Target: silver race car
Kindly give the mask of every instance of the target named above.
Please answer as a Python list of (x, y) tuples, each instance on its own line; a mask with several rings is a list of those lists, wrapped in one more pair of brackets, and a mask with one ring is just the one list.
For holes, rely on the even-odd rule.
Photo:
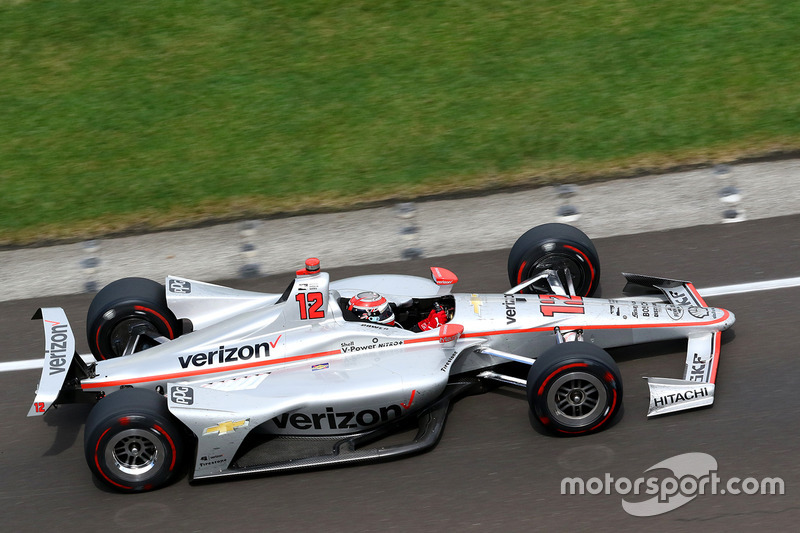
[(92, 356), (76, 355), (74, 335), (62, 308), (42, 308), (33, 317), (43, 320), (46, 346), (42, 375), (29, 416), (42, 415), (53, 406), (67, 402), (95, 401), (85, 426), (85, 457), (95, 477), (116, 490), (132, 492), (158, 488), (177, 478), (188, 464), (192, 480), (393, 458), (433, 447), (440, 437), (450, 402), (463, 395), (480, 392), (497, 382), (525, 388), (534, 422), (559, 435), (580, 435), (602, 430), (614, 420), (623, 402), (620, 370), (604, 348), (679, 338), (689, 339), (685, 368), (680, 379), (648, 378), (651, 416), (713, 404), (722, 332), (735, 322), (732, 312), (707, 306), (690, 282), (627, 274), (628, 288), (639, 288), (639, 296), (610, 299), (595, 298), (601, 268), (595, 246), (581, 230), (562, 224), (546, 224), (527, 231), (512, 247), (507, 265), (511, 289), (504, 294), (463, 294), (450, 292), (458, 278), (445, 268), (431, 268), (432, 279), (399, 275), (369, 275), (331, 281), (317, 259), (309, 259), (282, 294), (248, 292), (177, 277), (167, 277), (165, 286), (139, 277), (114, 281), (97, 294), (88, 311), (87, 334)]

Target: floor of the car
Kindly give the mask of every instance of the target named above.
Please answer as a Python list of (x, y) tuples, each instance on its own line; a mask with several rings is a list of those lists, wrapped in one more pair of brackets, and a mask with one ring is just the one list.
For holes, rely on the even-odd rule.
[[(260, 439), (254, 438), (247, 451), (237, 458), (231, 468), (245, 468), (290, 462), (304, 459), (333, 457), (338, 454), (340, 445), (350, 439), (364, 437), (365, 433), (351, 435), (319, 436), (264, 436)], [(400, 430), (374, 440), (370, 440), (366, 446), (372, 449), (379, 449), (397, 445), (409, 444), (413, 442), (419, 431), (418, 427), (412, 425), (408, 429)]]
[(440, 399), (416, 415), (405, 417), (370, 431), (345, 435), (313, 436), (281, 436), (251, 433), (245, 440), (229, 468), (223, 475), (245, 474), (251, 472), (283, 471), (337, 464), (380, 460), (420, 452), (435, 445), (441, 435), (451, 401), (474, 390), (482, 390), (482, 384), (476, 379), (467, 379), (450, 384)]

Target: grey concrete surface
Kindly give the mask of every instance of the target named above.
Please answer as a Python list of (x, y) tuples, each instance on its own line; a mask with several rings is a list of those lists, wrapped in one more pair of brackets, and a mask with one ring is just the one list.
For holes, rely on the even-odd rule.
[[(570, 196), (564, 188), (550, 187), (453, 200), (439, 200), (414, 203), (409, 213), (395, 206), (331, 214), (308, 215), (242, 223), (229, 223), (210, 227), (37, 248), (0, 251), (0, 301), (83, 292), (125, 276), (140, 276), (160, 280), (169, 274), (204, 280), (232, 278), (255, 272), (265, 275), (291, 271), (301, 266), (306, 257), (318, 256), (325, 268), (394, 261), (411, 252), (421, 252), (425, 257), (508, 248), (524, 230), (539, 224), (560, 220), (575, 224), (594, 238), (721, 223), (730, 220), (759, 219), (800, 213), (800, 160), (792, 160), (711, 168), (661, 175), (596, 183), (581, 186)], [(579, 214), (578, 218), (558, 216), (569, 206)]]

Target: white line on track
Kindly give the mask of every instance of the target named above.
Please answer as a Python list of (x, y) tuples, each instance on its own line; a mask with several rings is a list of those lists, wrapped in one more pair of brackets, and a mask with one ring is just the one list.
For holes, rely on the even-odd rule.
[(32, 360), (16, 361), (4, 363), (0, 363), (0, 372), (4, 372), (21, 370), (38, 369), (42, 369), (43, 359), (30, 359)]
[[(43, 364), (44, 358), (40, 359), (33, 359), (0, 363), (0, 372), (4, 372), (35, 369), (41, 369)], [(89, 364), (96, 361), (92, 355), (80, 355), (88, 365)]]
[(744, 293), (787, 288), (796, 287), (800, 286), (800, 277), (783, 279), (723, 286), (703, 289), (698, 289), (699, 293), (704, 297), (709, 296), (715, 296)]
[[(701, 296), (708, 297), (755, 292), (760, 291), (800, 287), (800, 277), (781, 279), (722, 286), (701, 289), (697, 289)], [(0, 363), (0, 372), (6, 372), (22, 370), (41, 369), (44, 359), (30, 359), (28, 360)], [(82, 356), (88, 364), (94, 360), (89, 356)]]

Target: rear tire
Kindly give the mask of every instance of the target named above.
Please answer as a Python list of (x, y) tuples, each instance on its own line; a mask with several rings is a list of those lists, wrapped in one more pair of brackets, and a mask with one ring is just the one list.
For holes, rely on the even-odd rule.
[(549, 349), (536, 359), (529, 372), (527, 384), (528, 402), (535, 417), (546, 427), (557, 434), (566, 436), (587, 434), (601, 430), (610, 425), (621, 408), (623, 395), (621, 375), (615, 362), (605, 350), (586, 342), (565, 342)]
[[(167, 306), (166, 293), (163, 285), (151, 280), (142, 278), (124, 278), (108, 284), (94, 297), (87, 314), (87, 339), (92, 353), (98, 360), (102, 360), (121, 356), (132, 334), (132, 328), (143, 326), (155, 334), (173, 339), (181, 334), (181, 324)], [(136, 351), (140, 351), (153, 346), (153, 342), (143, 337)]]
[[(514, 244), (508, 257), (508, 274), (510, 285), (515, 286), (549, 269), (560, 271), (565, 268), (569, 269), (577, 296), (589, 297), (595, 294), (599, 286), (600, 274), (600, 261), (594, 245), (587, 235), (575, 227), (559, 223), (551, 223), (534, 227), (522, 235)], [(522, 292), (543, 294), (552, 292), (544, 285), (533, 284), (525, 288)]]
[(153, 391), (135, 388), (126, 388), (114, 393), (103, 399), (92, 409), (86, 422), (84, 442), (87, 464), (98, 480), (113, 490), (124, 492), (143, 492), (163, 487), (177, 477), (182, 471), (182, 459), (185, 454), (183, 430), (180, 424), (168, 410), (165, 397)]

